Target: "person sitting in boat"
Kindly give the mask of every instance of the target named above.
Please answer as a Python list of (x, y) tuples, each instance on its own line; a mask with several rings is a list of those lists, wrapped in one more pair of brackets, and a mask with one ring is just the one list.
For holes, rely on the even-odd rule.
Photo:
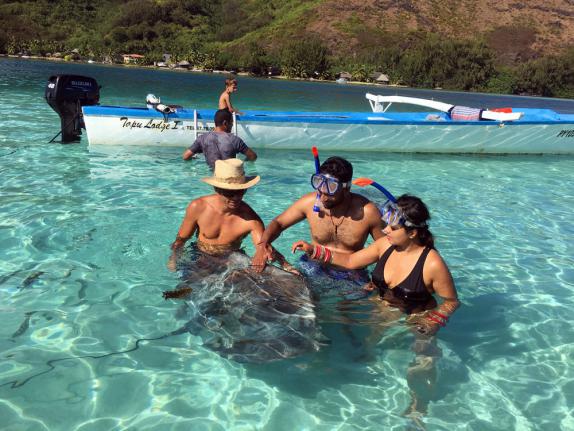
[[(184, 245), (193, 235), (197, 233), (197, 246), (200, 251), (210, 255), (220, 255), (239, 250), (244, 237), (250, 235), (254, 244), (260, 243), (264, 229), (264, 225), (261, 219), (257, 214), (243, 199), (245, 192), (259, 182), (260, 176), (245, 176), (243, 161), (237, 159), (215, 160), (215, 169), (213, 177), (203, 178), (202, 181), (213, 186), (215, 193), (210, 195), (197, 198), (189, 204), (175, 240), (170, 247), (173, 251), (168, 264), (169, 269), (175, 270), (177, 257)], [(272, 257), (280, 263), (284, 269), (293, 272), (293, 268), (281, 254), (272, 249)]]
[(214, 131), (199, 135), (195, 141), (183, 154), (183, 160), (191, 160), (195, 154), (202, 153), (205, 155), (205, 160), (212, 170), (214, 169), (216, 160), (223, 160), (233, 158), (239, 153), (243, 153), (248, 161), (255, 161), (258, 155), (250, 148), (245, 143), (241, 138), (231, 133), (233, 125), (233, 118), (230, 112), (224, 109), (217, 110), (214, 117), (215, 127)]
[[(435, 248), (433, 236), (428, 227), (430, 216), (428, 209), (420, 198), (409, 195), (402, 195), (396, 200), (396, 204), (388, 206), (381, 211), (386, 225), (383, 232), (387, 235), (379, 239), (366, 248), (352, 253), (344, 253), (317, 243), (313, 244), (303, 241), (298, 241), (293, 244), (292, 251), (303, 250), (309, 259), (316, 260), (349, 269), (363, 268), (377, 262), (371, 276), (373, 281), (364, 288), (370, 290), (377, 288), (384, 306), (395, 308), (408, 315), (407, 322), (415, 326), (417, 332), (431, 336), (447, 323), (449, 318), (459, 306), (456, 288), (447, 265)], [(442, 302), (438, 305), (435, 295), (441, 298)]]
[(231, 113), (235, 113), (238, 115), (243, 115), (243, 113), (233, 108), (231, 101), (231, 97), (232, 93), (236, 92), (238, 88), (237, 80), (234, 78), (229, 78), (225, 80), (225, 90), (221, 94), (219, 98), (219, 102), (218, 109), (226, 109)]
[[(270, 223), (259, 241), (252, 265), (256, 271), (262, 271), (267, 260), (273, 257), (270, 244), (286, 229), (305, 219), (309, 225), (313, 244), (326, 247), (341, 254), (351, 254), (362, 249), (369, 235), (376, 240), (383, 237), (382, 226), (379, 212), (376, 206), (366, 198), (350, 191), (353, 168), (350, 162), (340, 157), (331, 157), (325, 161), (311, 179), (312, 186), (316, 191), (304, 195)], [(334, 266), (330, 262), (320, 263), (310, 260), (305, 254), (300, 261), (300, 267), (303, 273), (319, 284), (325, 285), (324, 281), (319, 281), (317, 276), (324, 275), (333, 280), (341, 280), (343, 286), (347, 282), (361, 287), (369, 279), (366, 271), (348, 271), (339, 266)]]

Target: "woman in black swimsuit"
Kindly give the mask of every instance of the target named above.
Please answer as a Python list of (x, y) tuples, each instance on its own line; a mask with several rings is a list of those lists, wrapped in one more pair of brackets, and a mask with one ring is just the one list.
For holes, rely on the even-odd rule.
[[(430, 215), (426, 206), (419, 198), (407, 194), (398, 198), (394, 208), (395, 214), (386, 217), (388, 223), (384, 230), (386, 236), (378, 240), (366, 248), (352, 254), (335, 253), (324, 247), (310, 244), (303, 241), (296, 241), (292, 247), (293, 252), (297, 250), (305, 251), (313, 259), (322, 260), (347, 269), (362, 268), (371, 264), (378, 262), (372, 274), (372, 283), (366, 286), (367, 291), (378, 287), (381, 299), (385, 305), (397, 308), (408, 315), (407, 323), (414, 325), (418, 333), (430, 335), (436, 333), (441, 326), (445, 326), (450, 316), (460, 306), (453, 280), (446, 264), (434, 247), (433, 237), (427, 225)], [(435, 298), (435, 294), (442, 300), (439, 305)]]

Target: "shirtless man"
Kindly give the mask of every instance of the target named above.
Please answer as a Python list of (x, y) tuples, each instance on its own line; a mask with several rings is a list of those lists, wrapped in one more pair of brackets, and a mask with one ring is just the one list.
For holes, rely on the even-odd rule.
[[(200, 197), (192, 201), (186, 209), (186, 213), (175, 240), (170, 247), (173, 251), (168, 264), (169, 269), (175, 270), (178, 253), (187, 241), (197, 232), (197, 246), (202, 252), (213, 255), (218, 255), (238, 250), (244, 238), (250, 234), (254, 244), (260, 243), (264, 228), (264, 224), (257, 214), (243, 199), (245, 191), (259, 182), (260, 176), (245, 177), (243, 162), (238, 159), (216, 160), (214, 175), (201, 180), (214, 187), (215, 194)], [(279, 261), (285, 270), (293, 270), (279, 253), (272, 251), (273, 257)]]
[(235, 113), (239, 115), (243, 115), (243, 113), (233, 108), (231, 101), (231, 94), (237, 91), (237, 80), (233, 78), (228, 78), (225, 82), (225, 90), (221, 94), (219, 98), (219, 104), (218, 109), (227, 109), (231, 113)]
[[(376, 206), (361, 195), (355, 194), (350, 191), (353, 169), (351, 164), (345, 159), (338, 157), (330, 157), (320, 167), (320, 174), (313, 174), (312, 181), (313, 186), (317, 191), (304, 195), (290, 207), (271, 222), (263, 234), (261, 239), (257, 244), (257, 250), (251, 264), (258, 271), (262, 271), (267, 260), (272, 257), (272, 250), (270, 245), (284, 230), (305, 219), (308, 221), (311, 233), (312, 243), (324, 246), (341, 253), (352, 253), (363, 248), (369, 234), (376, 240), (384, 236), (382, 229), (381, 216)], [(338, 268), (331, 268), (338, 274), (330, 274), (336, 277), (340, 276)], [(329, 269), (325, 263), (323, 267), (329, 276)], [(314, 207), (322, 206), (318, 212), (314, 212)]]

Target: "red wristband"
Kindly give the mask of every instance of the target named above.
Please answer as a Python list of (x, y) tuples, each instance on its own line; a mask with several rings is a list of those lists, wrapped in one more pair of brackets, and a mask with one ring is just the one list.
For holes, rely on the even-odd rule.
[(444, 322), (438, 319), (437, 319), (430, 315), (427, 315), (426, 317), (427, 319), (432, 321), (438, 324), (443, 327), (446, 326)]
[(434, 310), (432, 310), (429, 312), (445, 320), (446, 321), (448, 320), (448, 316), (445, 315)]
[(317, 258), (318, 254), (318, 247), (315, 245), (313, 245), (313, 251), (310, 257), (312, 258), (310, 259), (314, 259), (313, 260)]
[(332, 256), (331, 250), (329, 248), (325, 248), (325, 253), (324, 262), (326, 263), (330, 263)]

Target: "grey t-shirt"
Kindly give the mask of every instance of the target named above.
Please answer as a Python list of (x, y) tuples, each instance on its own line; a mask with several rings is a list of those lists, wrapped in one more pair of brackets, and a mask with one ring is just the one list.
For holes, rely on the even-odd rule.
[(211, 132), (199, 135), (190, 148), (188, 149), (194, 153), (203, 153), (207, 163), (213, 171), (216, 160), (223, 160), (236, 157), (237, 153), (244, 153), (249, 149), (242, 139), (230, 133), (220, 132)]

